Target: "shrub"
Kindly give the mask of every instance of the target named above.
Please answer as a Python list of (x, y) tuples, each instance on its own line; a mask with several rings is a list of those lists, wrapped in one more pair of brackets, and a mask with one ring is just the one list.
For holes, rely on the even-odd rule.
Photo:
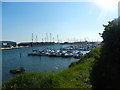
[(94, 66), (94, 68), (91, 74), (91, 80), (93, 87), (93, 89), (100, 88), (119, 88), (119, 73), (120, 57), (120, 16), (119, 18), (114, 20), (110, 22), (108, 22), (108, 25), (103, 25), (105, 28), (103, 34), (102, 32), (103, 42), (103, 48), (101, 49), (101, 53), (100, 58), (96, 63)]

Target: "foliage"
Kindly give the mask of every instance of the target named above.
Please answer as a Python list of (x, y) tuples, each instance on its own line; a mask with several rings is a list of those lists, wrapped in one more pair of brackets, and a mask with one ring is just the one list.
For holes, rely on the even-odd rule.
[(119, 72), (120, 56), (120, 16), (119, 18), (114, 20), (110, 22), (108, 22), (108, 25), (103, 25), (105, 28), (103, 34), (102, 32), (103, 42), (103, 48), (101, 49), (101, 53), (100, 58), (96, 63), (94, 66), (94, 68), (91, 74), (91, 80), (93, 87), (93, 89), (100, 88), (119, 88)]
[(58, 82), (57, 82), (59, 78), (60, 77), (58, 77), (51, 73), (45, 74), (43, 74), (34, 72), (32, 73), (26, 73), (19, 75), (14, 78), (11, 79), (4, 83), (2, 88), (4, 89), (13, 88), (11, 89), (22, 88), (52, 88), (55, 87), (53, 88), (57, 87)]

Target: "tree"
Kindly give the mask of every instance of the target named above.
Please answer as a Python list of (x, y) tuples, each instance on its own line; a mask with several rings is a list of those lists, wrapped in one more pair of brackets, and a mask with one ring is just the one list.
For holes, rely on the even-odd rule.
[(101, 36), (102, 36), (103, 40), (103, 46), (102, 46), (100, 59), (98, 60), (94, 66), (93, 70), (91, 74), (92, 77), (91, 78), (93, 86), (93, 89), (100, 88), (120, 88), (119, 85), (119, 80), (120, 74), (119, 76), (120, 70), (119, 71), (120, 61), (120, 16), (119, 18), (112, 21), (110, 21), (109, 20), (108, 25), (102, 25), (105, 27), (103, 32)]

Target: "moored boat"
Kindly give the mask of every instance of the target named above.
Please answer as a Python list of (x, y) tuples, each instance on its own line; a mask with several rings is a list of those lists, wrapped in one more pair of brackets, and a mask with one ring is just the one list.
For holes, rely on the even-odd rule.
[(31, 53), (28, 53), (28, 56), (41, 56), (42, 55), (41, 51), (37, 50), (33, 50)]

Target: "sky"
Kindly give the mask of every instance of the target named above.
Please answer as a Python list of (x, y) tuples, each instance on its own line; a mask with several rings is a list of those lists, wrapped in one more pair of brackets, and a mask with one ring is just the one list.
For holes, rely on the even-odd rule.
[(54, 37), (54, 41), (57, 41), (57, 35), (59, 36), (59, 40), (64, 41), (81, 41), (87, 40), (90, 41), (102, 41), (102, 39), (99, 34), (100, 33), (102, 33), (104, 29), (103, 24), (107, 24), (107, 22), (112, 20), (118, 17), (118, 8), (116, 7), (102, 7), (104, 6), (94, 2), (3, 2), (2, 5), (2, 38), (3, 40), (21, 42), (25, 42), (32, 41), (32, 32), (33, 34), (33, 40), (36, 41), (36, 35), (37, 37), (37, 41), (42, 41), (42, 37), (44, 41), (46, 37), (46, 32), (48, 35), (48, 41), (50, 41), (50, 34), (51, 32), (51, 37)]

